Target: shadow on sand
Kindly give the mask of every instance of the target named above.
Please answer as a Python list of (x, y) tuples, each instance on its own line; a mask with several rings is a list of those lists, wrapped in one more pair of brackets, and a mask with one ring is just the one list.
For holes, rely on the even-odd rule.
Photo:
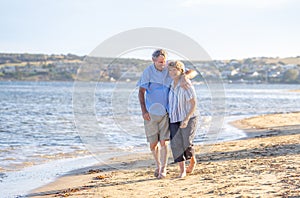
[[(272, 144), (270, 145), (261, 145), (258, 149), (257, 147), (249, 149), (242, 149), (233, 151), (223, 152), (211, 152), (204, 155), (197, 155), (198, 163), (204, 162), (227, 161), (235, 160), (240, 159), (253, 159), (265, 157), (273, 157), (289, 155), (295, 155), (300, 153), (300, 144)], [(74, 192), (96, 188), (110, 186), (123, 185), (150, 181), (156, 179), (155, 177), (151, 178), (145, 176), (145, 179), (127, 180), (122, 182), (110, 181), (111, 182), (91, 183), (90, 185), (73, 188), (56, 190), (34, 193), (30, 193), (25, 197), (31, 197), (53, 195), (57, 196), (64, 195)], [(94, 173), (100, 172), (105, 173), (110, 171), (119, 170), (130, 170), (135, 167), (146, 168), (144, 167), (149, 167), (146, 162), (149, 164), (149, 160), (140, 161), (140, 160), (136, 161), (115, 163), (110, 165), (105, 165), (95, 166), (73, 171), (70, 172), (66, 175), (78, 175)], [(248, 138), (244, 138), (242, 139), (259, 138), (265, 138), (275, 136), (279, 136), (299, 134), (300, 132), (300, 125), (295, 126), (283, 127), (278, 127), (270, 129), (258, 129), (253, 130), (249, 129), (244, 131), (248, 134)], [(138, 162), (140, 166), (136, 166)], [(170, 162), (174, 160), (169, 159)], [(150, 171), (149, 174), (153, 174)]]

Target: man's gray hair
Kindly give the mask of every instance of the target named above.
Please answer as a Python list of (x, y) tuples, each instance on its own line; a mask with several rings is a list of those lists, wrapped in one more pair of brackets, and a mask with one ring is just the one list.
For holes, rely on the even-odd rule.
[(154, 51), (152, 55), (152, 58), (156, 58), (160, 56), (165, 56), (163, 57), (167, 58), (167, 52), (165, 50), (161, 49), (158, 49)]

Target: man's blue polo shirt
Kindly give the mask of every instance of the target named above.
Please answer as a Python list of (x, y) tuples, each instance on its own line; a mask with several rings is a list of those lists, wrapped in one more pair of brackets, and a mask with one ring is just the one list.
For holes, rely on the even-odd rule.
[(158, 115), (165, 115), (168, 108), (168, 98), (170, 87), (172, 80), (168, 73), (168, 67), (166, 67), (161, 71), (160, 71), (155, 68), (154, 64), (152, 64), (145, 69), (140, 79), (137, 84), (137, 86), (141, 87), (146, 89), (145, 99), (146, 107), (147, 111), (151, 114)]

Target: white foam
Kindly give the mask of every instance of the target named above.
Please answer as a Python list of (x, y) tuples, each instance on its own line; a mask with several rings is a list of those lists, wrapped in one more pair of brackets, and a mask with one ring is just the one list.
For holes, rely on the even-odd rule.
[(47, 184), (53, 181), (58, 177), (70, 171), (94, 165), (98, 162), (95, 158), (91, 156), (86, 157), (74, 158), (58, 160), (53, 161), (43, 164), (25, 168), (23, 170), (16, 172), (7, 172), (1, 183), (0, 182), (1, 196), (3, 198), (12, 198), (25, 196), (27, 194), (32, 190)]

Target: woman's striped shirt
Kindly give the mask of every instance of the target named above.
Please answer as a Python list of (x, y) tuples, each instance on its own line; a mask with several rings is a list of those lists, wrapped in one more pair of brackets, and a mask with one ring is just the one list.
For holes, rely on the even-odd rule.
[[(170, 122), (172, 123), (179, 122), (183, 121), (189, 112), (191, 107), (191, 103), (188, 101), (194, 98), (196, 99), (196, 94), (194, 86), (192, 85), (187, 89), (182, 88), (180, 85), (180, 79), (176, 86), (175, 88), (174, 85), (174, 81), (172, 81), (171, 86), (171, 88), (169, 94), (169, 112)], [(198, 114), (197, 109), (191, 117), (194, 117)]]

